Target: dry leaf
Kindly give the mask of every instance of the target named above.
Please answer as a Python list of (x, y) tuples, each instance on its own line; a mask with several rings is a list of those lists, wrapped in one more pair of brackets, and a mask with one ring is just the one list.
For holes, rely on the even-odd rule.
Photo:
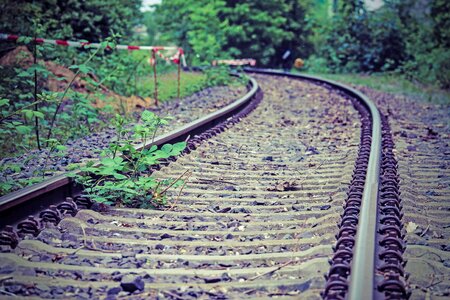
[(416, 223), (412, 222), (408, 222), (406, 226), (406, 229), (407, 233), (414, 233), (414, 232), (418, 227), (418, 225)]

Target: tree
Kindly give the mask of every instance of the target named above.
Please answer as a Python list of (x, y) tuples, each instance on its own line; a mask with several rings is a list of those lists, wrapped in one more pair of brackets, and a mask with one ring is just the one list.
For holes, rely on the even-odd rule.
[(326, 44), (320, 51), (327, 59), (332, 70), (340, 72), (375, 72), (393, 70), (397, 69), (403, 63), (406, 58), (405, 42), (402, 31), (402, 26), (395, 7), (390, 1), (386, 1), (383, 7), (375, 11), (366, 11), (364, 0), (352, 0), (350, 1), (342, 1), (338, 9), (338, 13), (333, 16), (333, 20), (330, 26)]
[(291, 60), (298, 56), (305, 57), (311, 53), (311, 44), (309, 40), (310, 31), (308, 22), (306, 19), (306, 12), (309, 6), (310, 1), (288, 0), (246, 1), (226, 0), (226, 5), (223, 10), (221, 19), (228, 20), (229, 26), (225, 32), (226, 39), (225, 48), (232, 56), (239, 57), (248, 57), (255, 58), (261, 66), (279, 66), (282, 60), (281, 57), (286, 50), (291, 50)]
[(0, 0), (0, 10), (2, 13), (0, 16), (0, 31), (15, 34), (29, 36), (33, 36), (37, 25), (45, 37), (61, 39), (85, 39), (90, 41), (97, 42), (104, 39), (113, 32), (121, 34), (126, 38), (131, 36), (131, 30), (133, 26), (140, 22), (141, 14), (140, 12), (141, 0), (92, 0), (88, 1), (78, 0), (42, 0), (38, 1), (22, 0), (14, 1)]
[(194, 53), (196, 53), (196, 57), (199, 57), (199, 62), (204, 61), (209, 62), (222, 56), (227, 56), (226, 51), (223, 54), (224, 39), (225, 31), (228, 26), (228, 20), (219, 20), (219, 14), (224, 8), (224, 1), (204, 1), (207, 3), (200, 3), (203, 1), (196, 1), (198, 6), (194, 8), (196, 10), (190, 15), (191, 29), (188, 33), (189, 40)]
[(442, 87), (446, 88), (450, 88), (450, 22), (450, 2), (445, 0), (430, 0), (426, 1), (412, 0), (396, 1), (396, 4), (403, 27), (403, 34), (406, 38), (406, 44), (408, 60), (403, 69), (404, 72), (410, 77), (431, 84), (438, 84)]
[(312, 47), (309, 41), (310, 30), (306, 15), (310, 1), (292, 0), (241, 1), (231, 0), (217, 0), (213, 1), (201, 0), (172, 0), (162, 2), (155, 12), (158, 26), (161, 33), (161, 42), (175, 42), (193, 55), (187, 55), (195, 60), (209, 62), (214, 59), (231, 57), (238, 58), (255, 58), (261, 66), (279, 66), (282, 54), (287, 50), (292, 51), (291, 60), (297, 56), (306, 57), (311, 53)]

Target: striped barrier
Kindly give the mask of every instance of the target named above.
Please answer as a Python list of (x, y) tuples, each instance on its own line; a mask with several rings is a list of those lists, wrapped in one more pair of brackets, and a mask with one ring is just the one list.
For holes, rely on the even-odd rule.
[[(187, 65), (185, 59), (184, 52), (182, 48), (174, 47), (152, 46), (121, 45), (116, 45), (114, 49), (123, 50), (127, 50), (131, 51), (138, 50), (143, 50), (155, 52), (160, 57), (168, 62), (171, 62), (175, 64), (180, 64), (180, 59), (184, 67), (188, 66)], [(59, 40), (39, 38), (29, 38), (37, 44), (44, 44), (42, 43), (57, 45), (61, 46), (76, 47), (85, 48), (83, 47), (95, 48), (99, 48), (101, 44), (99, 43), (81, 42), (75, 41)], [(18, 35), (0, 33), (0, 40), (15, 42), (20, 38)], [(175, 49), (176, 53), (170, 57), (165, 56), (161, 51), (174, 51)], [(106, 47), (110, 49), (110, 47)]]
[[(152, 55), (148, 62), (153, 66), (154, 79), (155, 83), (154, 88), (155, 105), (158, 106), (157, 74), (156, 65), (156, 53), (161, 58), (170, 63), (171, 62), (178, 65), (177, 82), (177, 94), (180, 99), (180, 61), (185, 68), (187, 66), (183, 49), (178, 47), (149, 46), (123, 45), (116, 45), (114, 49), (130, 51), (139, 50), (151, 51)], [(35, 38), (27, 37), (36, 44), (42, 44), (44, 43), (62, 46), (88, 48), (97, 48), (101, 47), (101, 43), (93, 43), (81, 41), (75, 41), (59, 40), (39, 38)], [(0, 41), (4, 41), (17, 42), (21, 36), (10, 34), (0, 33)], [(169, 57), (165, 56), (161, 51), (169, 50), (176, 51), (175, 54)], [(113, 49), (109, 45), (106, 49)]]

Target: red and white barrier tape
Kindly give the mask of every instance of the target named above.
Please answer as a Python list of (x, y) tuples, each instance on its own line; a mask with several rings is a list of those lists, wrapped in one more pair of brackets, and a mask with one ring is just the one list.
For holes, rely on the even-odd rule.
[(159, 57), (169, 62), (171, 61), (178, 65), (180, 61), (180, 57), (183, 61), (183, 66), (186, 66), (186, 64), (184, 56), (184, 52), (182, 48), (178, 48), (178, 49), (177, 53), (176, 53), (170, 57), (167, 57), (158, 50), (160, 49), (155, 50)]
[[(122, 50), (129, 50), (131, 51), (136, 50), (140, 50), (155, 51), (159, 56), (167, 61), (179, 64), (181, 59), (184, 67), (187, 67), (186, 63), (183, 48), (173, 47), (151, 46), (120, 45), (116, 45), (115, 49)], [(36, 44), (40, 44), (45, 43), (63, 46), (76, 47), (84, 47), (88, 46), (91, 48), (96, 48), (100, 47), (100, 43), (81, 42), (61, 40), (46, 39), (40, 38), (32, 38)], [(6, 34), (0, 33), (0, 40), (3, 40), (15, 42), (20, 38), (16, 35)], [(175, 50), (177, 51), (174, 55), (169, 58), (163, 55), (160, 51), (164, 51), (166, 50)]]
[(215, 66), (220, 64), (231, 65), (235, 66), (248, 65), (255, 66), (256, 64), (256, 60), (254, 59), (236, 59), (234, 60), (216, 60), (212, 61), (212, 65)]

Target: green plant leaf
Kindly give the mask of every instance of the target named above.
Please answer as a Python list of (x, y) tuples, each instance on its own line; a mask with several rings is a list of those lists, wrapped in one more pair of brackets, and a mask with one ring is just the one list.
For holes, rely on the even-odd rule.
[(17, 132), (19, 132), (19, 133), (24, 135), (29, 134), (32, 130), (33, 129), (29, 126), (21, 125), (16, 127)]
[(34, 114), (35, 113), (31, 110), (23, 110), (22, 112), (27, 119), (29, 119), (29, 120), (33, 118)]
[(44, 115), (43, 113), (38, 111), (34, 111), (33, 113), (35, 117), (42, 119), (44, 119)]
[(146, 110), (142, 112), (141, 117), (142, 120), (147, 122), (150, 121), (154, 120), (156, 117), (156, 116), (153, 112)]
[(101, 163), (105, 166), (110, 166), (114, 167), (122, 164), (123, 163), (123, 159), (120, 157), (116, 157), (113, 159), (108, 157), (101, 159)]
[(187, 144), (186, 142), (178, 142), (173, 145), (172, 154), (173, 155), (175, 156), (178, 155), (186, 148)]
[(170, 155), (171, 152), (173, 148), (173, 145), (171, 144), (165, 144), (161, 147), (161, 151)]
[(56, 145), (56, 150), (60, 151), (64, 151), (68, 148), (66, 146), (62, 145)]
[(0, 107), (3, 106), (9, 106), (9, 101), (10, 100), (6, 99), (2, 98), (4, 99), (0, 99)]
[(78, 66), (80, 67), (78, 68), (80, 72), (86, 74), (93, 71), (94, 70), (90, 67), (84, 64)]
[(125, 179), (129, 178), (128, 177), (122, 174), (116, 173), (115, 172), (112, 176), (116, 179), (120, 180)]

